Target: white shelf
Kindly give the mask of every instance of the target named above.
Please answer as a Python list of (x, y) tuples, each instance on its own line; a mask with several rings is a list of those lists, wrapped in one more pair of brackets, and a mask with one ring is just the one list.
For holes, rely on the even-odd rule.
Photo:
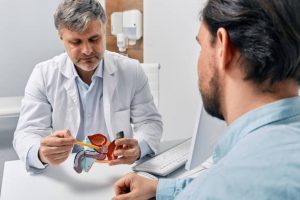
[(15, 117), (19, 116), (20, 111), (21, 103), (23, 96), (15, 96), (11, 97), (0, 97), (0, 118)]

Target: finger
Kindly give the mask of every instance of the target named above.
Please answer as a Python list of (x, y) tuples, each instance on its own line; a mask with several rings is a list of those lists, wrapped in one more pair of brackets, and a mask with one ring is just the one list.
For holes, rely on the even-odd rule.
[(70, 151), (72, 148), (72, 146), (65, 146), (55, 147), (51, 147), (45, 146), (47, 147), (42, 146), (41, 149), (42, 153), (45, 154), (49, 154), (47, 155), (54, 154), (58, 154), (67, 152), (71, 152)]
[(113, 200), (126, 200), (135, 199), (133, 198), (134, 196), (130, 191), (129, 193), (123, 194), (121, 194), (117, 196), (113, 197)]
[(51, 136), (53, 137), (48, 137), (42, 140), (41, 143), (42, 146), (50, 146), (54, 147), (63, 146), (71, 146), (73, 145), (75, 141), (74, 138), (61, 138), (55, 137)]
[(123, 193), (124, 189), (123, 190), (125, 183), (124, 184), (125, 179), (124, 181), (125, 178), (123, 177), (121, 178), (115, 183), (114, 188), (115, 194), (118, 195)]
[(125, 149), (119, 149), (114, 151), (114, 155), (117, 156), (133, 157), (136, 157), (136, 159), (139, 155), (139, 149), (135, 147), (136, 148), (127, 149), (123, 150)]
[(115, 192), (118, 196), (118, 194), (122, 194), (124, 192), (124, 188), (130, 188), (131, 180), (135, 174), (133, 173), (127, 173), (126, 175), (122, 177), (119, 180), (118, 179), (114, 185)]
[(66, 153), (56, 154), (43, 155), (43, 159), (42, 161), (51, 165), (56, 165), (62, 162), (67, 159), (70, 152), (64, 152)]
[(70, 141), (70, 143), (73, 142), (73, 143), (77, 140), (71, 136), (67, 137), (60, 137), (55, 135), (51, 135), (45, 138), (46, 139), (50, 140), (63, 141)]
[(41, 148), (40, 151), (41, 154), (48, 159), (58, 159), (62, 157), (62, 155), (68, 155), (70, 152), (70, 150), (67, 150), (59, 152), (52, 152), (51, 150), (43, 148)]
[(65, 152), (60, 154), (55, 154), (53, 160), (58, 160), (58, 161), (62, 159), (67, 159), (69, 155), (69, 152)]
[(124, 158), (126, 157), (123, 157), (119, 158), (115, 160), (111, 160), (109, 164), (111, 166), (121, 164), (130, 164), (134, 163), (136, 159), (133, 157), (128, 157)]
[(138, 145), (138, 143), (136, 139), (126, 138), (122, 138), (115, 140), (115, 142), (116, 146), (120, 146), (124, 145), (133, 146)]
[(73, 137), (70, 132), (69, 130), (63, 130), (61, 131), (57, 131), (52, 134), (54, 136), (60, 137), (63, 138)]
[[(49, 147), (42, 147), (42, 145), (39, 149), (39, 157), (42, 162), (51, 164), (52, 160), (53, 160), (58, 156), (61, 154), (66, 154), (68, 156), (70, 154), (71, 150), (71, 148), (67, 149), (66, 150), (61, 152), (62, 153), (53, 153)], [(60, 152), (59, 150), (58, 152)]]
[(65, 161), (67, 158), (68, 157), (64, 158), (63, 158), (55, 160), (50, 160), (52, 161), (48, 163), (51, 165), (58, 165)]
[[(140, 195), (137, 195), (137, 191), (134, 189), (133, 189), (132, 185), (134, 185), (135, 180), (137, 176), (135, 173), (129, 173), (122, 178), (117, 181), (115, 185), (118, 189), (116, 191), (116, 196), (112, 199), (119, 200), (130, 200), (143, 199), (141, 198), (136, 198)], [(124, 189), (127, 190), (129, 191), (124, 191)]]

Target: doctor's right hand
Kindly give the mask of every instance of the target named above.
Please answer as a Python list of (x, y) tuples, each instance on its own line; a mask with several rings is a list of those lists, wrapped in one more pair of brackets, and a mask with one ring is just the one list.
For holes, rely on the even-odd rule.
[(64, 130), (60, 131), (57, 131), (50, 135), (42, 139), (40, 143), (40, 146), (38, 154), (40, 160), (45, 164), (54, 165), (58, 165), (63, 162), (67, 159), (72, 149), (75, 140), (68, 130)]

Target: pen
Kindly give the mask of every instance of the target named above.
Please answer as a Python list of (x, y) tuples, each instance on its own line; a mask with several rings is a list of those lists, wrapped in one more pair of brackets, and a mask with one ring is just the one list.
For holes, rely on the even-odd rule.
[(101, 148), (95, 145), (85, 143), (80, 141), (76, 141), (75, 144), (82, 146), (84, 146), (94, 149), (98, 151), (98, 150)]

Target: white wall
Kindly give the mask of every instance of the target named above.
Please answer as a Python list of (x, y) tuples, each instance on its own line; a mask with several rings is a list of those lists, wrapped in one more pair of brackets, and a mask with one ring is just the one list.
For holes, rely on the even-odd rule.
[(183, 0), (144, 0), (144, 62), (159, 62), (162, 67), (160, 74), (161, 85), (160, 90), (160, 111), (163, 117), (164, 125), (164, 134), (163, 139), (185, 138), (192, 135), (195, 124), (197, 110), (200, 99), (197, 84), (197, 58), (200, 49), (196, 42), (195, 37), (197, 33), (199, 24), (198, 15), (204, 1), (194, 0), (187, 1)]
[(63, 48), (58, 39), (57, 36), (53, 21), (53, 14), (55, 9), (58, 4), (59, 0), (29, 0), (23, 1), (1, 0), (0, 13), (0, 62), (0, 97), (5, 96), (23, 95), (25, 85), (34, 66), (39, 62), (46, 60), (63, 51)]
[[(1, 0), (0, 13), (0, 72), (0, 97), (7, 96), (19, 96), (23, 95), (25, 86), (34, 66), (39, 62), (47, 60), (64, 51), (63, 47), (58, 38), (56, 30), (54, 26), (53, 17), (54, 12), (60, 1), (61, 0), (29, 0), (23, 1)], [(105, 7), (105, 0), (99, 0), (101, 4)]]

